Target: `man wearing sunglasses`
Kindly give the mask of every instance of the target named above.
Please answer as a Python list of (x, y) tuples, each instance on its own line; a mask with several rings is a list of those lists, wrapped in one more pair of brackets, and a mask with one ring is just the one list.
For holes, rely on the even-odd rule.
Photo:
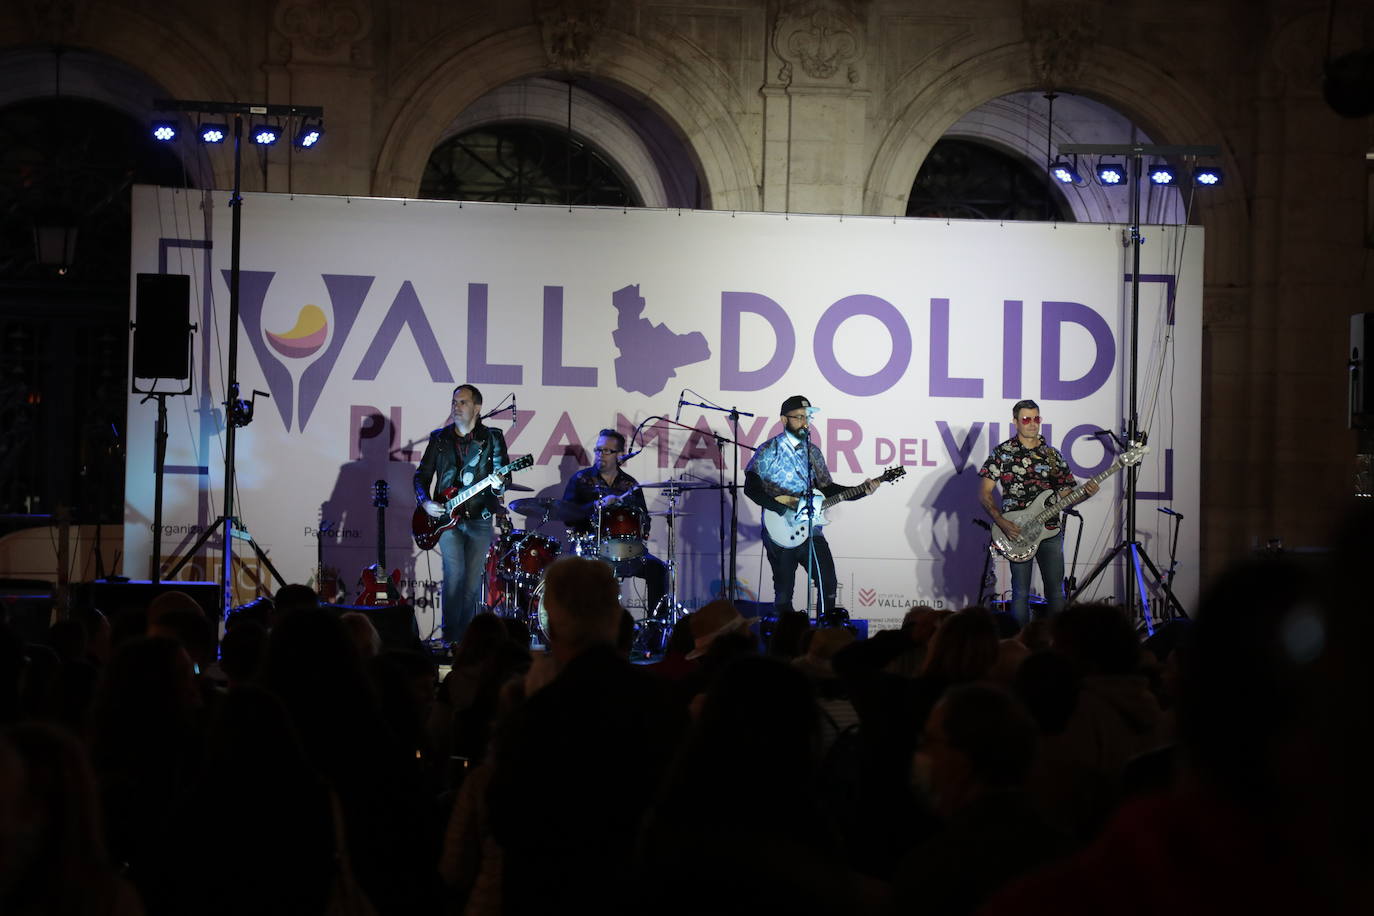
[[(1020, 537), (1020, 528), (1002, 513), (1025, 509), (1045, 490), (1064, 492), (1076, 487), (1076, 480), (1062, 454), (1046, 442), (1041, 434), (1041, 418), (1039, 405), (1028, 399), (1019, 401), (1013, 407), (1016, 435), (997, 446), (980, 469), (980, 503), (997, 525), (1010, 539)], [(1065, 604), (1064, 581), (1063, 530), (1057, 518), (1045, 528), (1058, 532), (1040, 542), (1034, 558), (1011, 563), (1012, 599), (1011, 612), (1023, 625), (1027, 622), (1032, 563), (1038, 563), (1042, 578), (1047, 614), (1057, 614)], [(1084, 488), (1089, 495), (1097, 493), (1098, 485), (1090, 481)], [(1001, 489), (1000, 507), (993, 495), (996, 487)]]

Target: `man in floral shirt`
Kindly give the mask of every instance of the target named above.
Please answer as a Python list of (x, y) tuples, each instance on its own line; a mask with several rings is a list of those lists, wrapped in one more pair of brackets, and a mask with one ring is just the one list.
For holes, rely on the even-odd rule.
[[(1017, 434), (996, 447), (980, 469), (981, 483), (980, 502), (991, 518), (1009, 538), (1020, 537), (1020, 528), (1002, 513), (1025, 509), (1045, 490), (1055, 490), (1063, 493), (1075, 488), (1076, 480), (1061, 453), (1046, 442), (1041, 434), (1040, 407), (1032, 400), (1021, 400), (1012, 408)], [(1057, 518), (1044, 527), (1058, 532), (1040, 542), (1035, 557), (1021, 562), (1011, 562), (1012, 600), (1011, 611), (1022, 624), (1027, 623), (1032, 561), (1039, 562), (1048, 614), (1053, 615), (1065, 604), (1064, 580), (1063, 533)], [(1084, 488), (1090, 496), (1098, 491), (1098, 485), (1090, 481)], [(1001, 505), (996, 504), (993, 493), (998, 486), (1001, 490)]]

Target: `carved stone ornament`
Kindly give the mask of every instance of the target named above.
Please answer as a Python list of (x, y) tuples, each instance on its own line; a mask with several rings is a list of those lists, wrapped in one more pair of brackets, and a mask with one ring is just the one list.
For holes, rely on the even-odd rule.
[(1032, 69), (1037, 76), (1040, 86), (1046, 90), (1071, 86), (1078, 81), (1082, 70), (1084, 49), (1097, 42), (1100, 36), (1100, 21), (1096, 4), (1082, 0), (1025, 0), (1023, 11), (1023, 25), (1025, 37), (1030, 47)]
[(72, 37), (80, 32), (89, 4), (86, 0), (24, 0), (24, 11), (29, 21), (33, 33), (43, 39), (58, 42)]
[(282, 0), (277, 5), (274, 21), (279, 32), (291, 42), (291, 58), (300, 61), (347, 63), (352, 57), (354, 44), (371, 33), (371, 6), (363, 0)]
[(774, 51), (783, 62), (777, 78), (784, 83), (792, 83), (794, 67), (799, 67), (806, 76), (814, 80), (828, 80), (842, 72), (849, 83), (857, 82), (860, 77), (856, 64), (862, 58), (864, 49), (860, 22), (848, 5), (837, 0), (795, 0), (780, 5), (774, 25), (772, 42)]
[(555, 69), (572, 72), (590, 70), (597, 54), (598, 36), (606, 26), (610, 4), (608, 0), (535, 0), (535, 16), (540, 28), (542, 42), (548, 62)]

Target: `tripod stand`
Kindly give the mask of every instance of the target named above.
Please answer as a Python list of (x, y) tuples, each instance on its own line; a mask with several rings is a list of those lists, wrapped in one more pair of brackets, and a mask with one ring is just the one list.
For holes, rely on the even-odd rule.
[[(1124, 243), (1131, 247), (1129, 344), (1130, 348), (1129, 411), (1124, 442), (1113, 433), (1112, 438), (1120, 449), (1144, 443), (1148, 434), (1139, 428), (1138, 411), (1139, 302), (1141, 260), (1140, 251), (1144, 241), (1140, 228), (1141, 181), (1143, 177), (1143, 156), (1148, 155), (1216, 155), (1215, 147), (1160, 147), (1140, 145), (1065, 144), (1061, 148), (1061, 153), (1128, 155), (1128, 183), (1131, 188), (1129, 233)], [(1136, 527), (1138, 466), (1125, 468), (1126, 491), (1124, 500), (1126, 512), (1124, 537), (1094, 568), (1068, 599), (1072, 603), (1106, 569), (1120, 556), (1129, 555), (1127, 591), (1123, 602), (1128, 613), (1151, 636), (1154, 630), (1144, 569), (1148, 569), (1155, 587), (1161, 589), (1166, 599), (1166, 607), (1183, 617), (1187, 615), (1138, 538)]]

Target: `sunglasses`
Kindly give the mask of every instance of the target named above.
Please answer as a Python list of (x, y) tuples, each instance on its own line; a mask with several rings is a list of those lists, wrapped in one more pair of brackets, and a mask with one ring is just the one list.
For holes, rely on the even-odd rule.
[(1041, 416), (1036, 415), (1034, 416), (1030, 416), (1019, 418), (1019, 422), (1024, 425), (1024, 424), (1037, 423), (1041, 422)]

